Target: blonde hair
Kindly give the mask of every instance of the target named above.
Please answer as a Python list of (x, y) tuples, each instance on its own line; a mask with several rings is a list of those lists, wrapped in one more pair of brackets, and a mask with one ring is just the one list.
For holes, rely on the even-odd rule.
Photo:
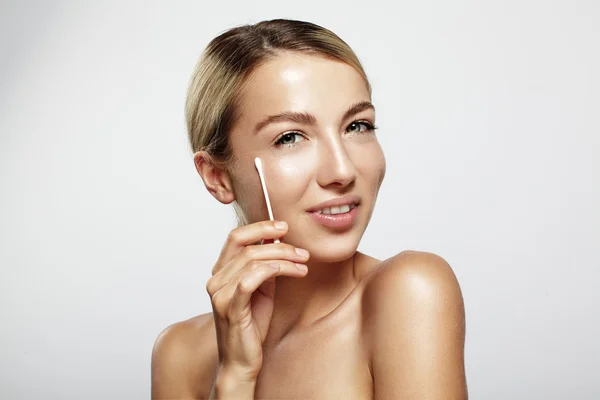
[[(189, 85), (185, 107), (185, 112), (189, 141), (193, 152), (205, 151), (213, 163), (225, 167), (233, 161), (228, 132), (236, 121), (237, 117), (239, 95), (248, 76), (259, 66), (283, 52), (297, 52), (318, 55), (343, 62), (355, 68), (364, 79), (370, 94), (371, 88), (364, 70), (357, 56), (345, 42), (330, 30), (309, 22), (283, 19), (276, 19), (233, 28), (219, 35), (208, 44), (196, 66)], [(239, 225), (245, 225), (246, 221), (238, 205), (234, 202)]]

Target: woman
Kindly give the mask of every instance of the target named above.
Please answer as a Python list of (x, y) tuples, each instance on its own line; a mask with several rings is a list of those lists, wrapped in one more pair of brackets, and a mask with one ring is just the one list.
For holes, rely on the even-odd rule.
[[(362, 66), (348, 45), (332, 32), (309, 22), (276, 20), (231, 29), (214, 39), (207, 47), (191, 81), (186, 106), (187, 124), (196, 167), (208, 191), (220, 202), (234, 204), (241, 225), (228, 236), (206, 286), (214, 311), (173, 325), (161, 333), (154, 346), (152, 362), (152, 398), (403, 399), (465, 399), (467, 395), (464, 367), (464, 309), (460, 288), (450, 267), (442, 258), (430, 253), (404, 251), (383, 262), (356, 251), (370, 219), (385, 172), (385, 159), (375, 134), (375, 115), (370, 86)], [(270, 221), (254, 159), (261, 157), (275, 221)]]

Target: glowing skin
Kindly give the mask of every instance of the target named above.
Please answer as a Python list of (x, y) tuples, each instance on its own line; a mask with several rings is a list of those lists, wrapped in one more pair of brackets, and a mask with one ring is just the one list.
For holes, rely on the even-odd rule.
[[(342, 119), (344, 115), (354, 104), (371, 101), (366, 85), (360, 74), (347, 64), (316, 56), (301, 54), (283, 54), (260, 67), (250, 76), (240, 99), (240, 117), (231, 132), (230, 140), (236, 161), (230, 170), (236, 198), (245, 211), (251, 223), (269, 218), (254, 164), (254, 157), (261, 157), (275, 219), (286, 221), (291, 228), (283, 241), (308, 250), (311, 254), (311, 261), (338, 262), (349, 258), (354, 254), (370, 219), (379, 189), (385, 173), (385, 159), (374, 132), (368, 128), (375, 123), (375, 112), (371, 107)], [(353, 226), (343, 231), (330, 229), (316, 222), (306, 211), (320, 203), (349, 194), (360, 196), (360, 203)], [(315, 117), (314, 123), (281, 120), (268, 124), (255, 133), (255, 126), (269, 116), (278, 115), (286, 112), (309, 114)], [(283, 134), (283, 143), (276, 144)]]

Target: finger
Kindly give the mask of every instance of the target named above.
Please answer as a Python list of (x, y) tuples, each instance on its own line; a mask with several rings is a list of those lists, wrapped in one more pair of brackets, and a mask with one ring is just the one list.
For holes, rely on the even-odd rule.
[(283, 221), (263, 221), (243, 226), (235, 229), (230, 232), (227, 239), (224, 244), (219, 257), (212, 272), (214, 274), (228, 262), (231, 258), (245, 247), (252, 244), (259, 242), (266, 239), (277, 239), (282, 237), (287, 233), (288, 227), (287, 223)]
[(282, 260), (289, 261), (293, 263), (305, 263), (310, 257), (308, 251), (283, 243), (278, 244), (258, 245), (247, 246), (242, 250), (224, 267), (209, 279), (209, 283), (207, 283), (207, 290), (209, 294), (214, 293), (226, 284), (242, 270), (248, 264), (259, 261), (274, 260)]
[(244, 269), (237, 274), (234, 278), (229, 281), (224, 283), (219, 289), (211, 293), (211, 300), (213, 308), (218, 315), (222, 317), (227, 317), (229, 308), (239, 282), (246, 276), (250, 275), (259, 270), (264, 269), (270, 264), (278, 265), (275, 272), (276, 274), (294, 276), (299, 276), (304, 275), (307, 271), (307, 267), (302, 264), (297, 264), (285, 261), (277, 260), (267, 260), (263, 261), (253, 261), (247, 264)]
[(277, 260), (284, 260), (296, 263), (304, 263), (309, 260), (310, 254), (306, 250), (283, 243), (278, 244), (258, 245), (247, 246), (242, 250), (231, 260), (229, 265), (224, 268), (215, 275), (220, 275), (220, 280), (224, 281), (228, 281), (240, 271), (245, 265), (254, 261)]
[(276, 276), (282, 276), (301, 277), (305, 276), (307, 271), (305, 267), (302, 269), (296, 264), (285, 261), (271, 261), (273, 262), (264, 263), (257, 267), (246, 271), (241, 275), (236, 285), (231, 284), (227, 290), (234, 290), (229, 308), (229, 320), (235, 322), (240, 317), (244, 316), (244, 310), (248, 307), (254, 292), (265, 282), (269, 279)]

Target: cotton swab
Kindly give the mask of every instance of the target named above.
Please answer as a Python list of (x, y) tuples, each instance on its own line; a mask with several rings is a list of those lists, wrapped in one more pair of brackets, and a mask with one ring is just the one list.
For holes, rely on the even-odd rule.
[[(268, 210), (270, 220), (273, 221), (274, 219), (270, 202), (266, 185), (262, 167), (262, 163), (260, 159), (261, 158), (256, 157), (255, 160), (255, 164), (256, 168), (258, 171), (262, 187)], [(275, 239), (273, 243), (280, 243), (279, 239)]]

